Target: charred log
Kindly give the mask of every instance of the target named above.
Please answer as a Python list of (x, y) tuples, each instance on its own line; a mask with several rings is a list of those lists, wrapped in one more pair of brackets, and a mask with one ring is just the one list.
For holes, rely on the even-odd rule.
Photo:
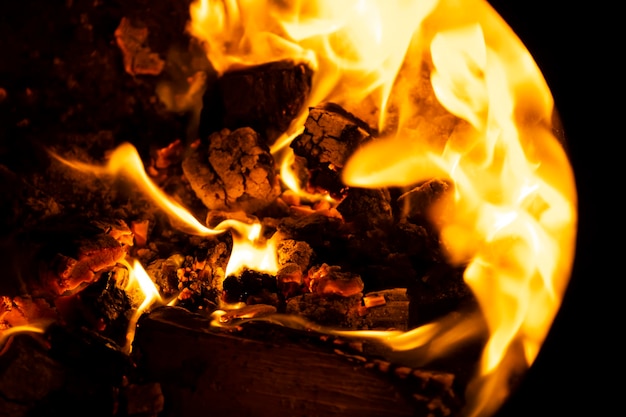
[(296, 64), (290, 61), (279, 61), (244, 69), (229, 71), (218, 78), (214, 87), (205, 92), (200, 134), (204, 136), (224, 128), (233, 130), (243, 127), (251, 127), (262, 135), (267, 145), (271, 145), (281, 133), (285, 132), (292, 121), (302, 109), (311, 88), (312, 71), (306, 64)]
[(357, 228), (361, 228), (372, 229), (378, 227), (388, 228), (393, 222), (393, 217), (390, 193), (383, 189), (372, 189), (350, 188), (346, 191), (346, 196), (337, 207), (337, 209), (346, 221), (354, 223)]
[(75, 327), (84, 327), (100, 334), (114, 341), (121, 346), (125, 345), (127, 331), (132, 310), (131, 300), (122, 288), (123, 283), (119, 283), (112, 273), (104, 273), (97, 281), (87, 286), (76, 294), (58, 297), (55, 301), (55, 306), (63, 322)]
[(14, 273), (7, 279), (0, 281), (0, 289), (3, 295), (11, 296), (29, 295), (35, 297), (55, 297), (65, 292), (74, 290), (82, 284), (87, 284), (97, 280), (99, 273), (111, 268), (127, 254), (129, 246), (132, 242), (132, 235), (125, 223), (116, 220), (108, 221), (90, 221), (73, 218), (51, 217), (48, 221), (40, 223), (36, 229), (30, 229), (12, 236), (10, 241), (4, 242), (1, 256), (6, 259), (6, 264)]

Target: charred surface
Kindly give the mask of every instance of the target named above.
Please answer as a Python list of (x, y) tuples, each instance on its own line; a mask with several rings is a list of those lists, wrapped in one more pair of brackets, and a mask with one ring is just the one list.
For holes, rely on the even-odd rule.
[(231, 132), (227, 128), (208, 137), (208, 144), (202, 144), (183, 161), (183, 169), (185, 174), (196, 194), (209, 209), (235, 211), (241, 210), (250, 213), (262, 209), (273, 202), (280, 192), (280, 187), (275, 173), (274, 160), (267, 147), (262, 143), (258, 134), (250, 128), (241, 128)]
[(271, 145), (279, 135), (288, 129), (292, 121), (301, 111), (311, 88), (312, 71), (306, 64), (297, 64), (290, 61), (279, 61), (248, 68), (228, 71), (217, 79), (215, 85), (207, 90), (203, 100), (202, 123), (200, 130), (201, 136), (206, 136), (224, 127), (233, 130), (242, 127), (250, 127), (261, 134), (266, 144)]

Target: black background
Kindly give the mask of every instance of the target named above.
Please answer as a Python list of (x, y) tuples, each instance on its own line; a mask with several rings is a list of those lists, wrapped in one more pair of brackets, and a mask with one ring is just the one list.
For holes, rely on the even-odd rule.
[[(611, 225), (600, 226), (602, 219), (610, 220), (615, 206), (617, 177), (609, 174), (617, 140), (620, 135), (618, 118), (610, 115), (611, 109), (620, 106), (616, 103), (618, 84), (612, 82), (612, 68), (617, 49), (611, 51), (612, 38), (604, 32), (612, 26), (611, 11), (600, 2), (526, 1), (490, 0), (491, 4), (518, 35), (538, 64), (552, 92), (564, 127), (568, 151), (574, 170), (579, 202), (579, 221), (576, 255), (572, 277), (559, 313), (537, 359), (526, 375), (520, 387), (500, 411), (496, 417), (533, 416), (604, 416), (619, 415), (619, 383), (614, 383), (611, 374), (621, 380), (619, 360), (608, 341), (622, 330), (613, 311), (619, 308), (612, 296), (619, 293), (620, 266), (608, 253), (620, 245), (619, 232), (623, 228), (619, 217), (614, 217)], [(599, 236), (607, 232), (613, 234), (615, 242)]]

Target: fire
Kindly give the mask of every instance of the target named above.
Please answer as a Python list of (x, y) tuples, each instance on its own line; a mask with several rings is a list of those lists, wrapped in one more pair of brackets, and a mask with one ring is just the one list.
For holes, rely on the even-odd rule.
[(254, 223), (249, 225), (239, 222), (234, 222), (230, 219), (220, 223), (220, 227), (230, 226), (234, 232), (233, 237), (233, 248), (225, 273), (226, 276), (241, 273), (245, 268), (275, 275), (278, 269), (276, 253), (276, 247), (279, 234), (274, 234), (270, 239), (266, 239), (261, 235), (262, 227), (260, 223)]
[(163, 302), (158, 289), (148, 274), (139, 262), (136, 259), (131, 266), (129, 262), (126, 266), (129, 272), (129, 279), (125, 289), (128, 294), (137, 294), (137, 298), (142, 300), (135, 309), (132, 316), (129, 321), (129, 327), (126, 335), (127, 339), (124, 349), (127, 353), (131, 351), (133, 341), (137, 322), (142, 314), (154, 304)]
[(135, 147), (129, 143), (123, 143), (112, 152), (106, 166), (97, 166), (77, 161), (71, 161), (52, 153), (55, 158), (67, 165), (79, 171), (99, 176), (120, 177), (125, 177), (133, 182), (139, 191), (147, 195), (157, 206), (163, 210), (175, 221), (175, 225), (184, 231), (194, 235), (207, 236), (223, 233), (224, 230), (211, 229), (204, 226), (187, 210), (164, 193), (147, 175), (142, 160)]
[[(400, 1), (330, 1), (294, 2), (197, 0), (191, 7), (192, 21), (188, 30), (205, 44), (209, 59), (220, 74), (236, 67), (287, 59), (308, 63), (315, 71), (311, 93), (300, 115), (271, 149), (276, 153), (289, 142), (305, 118), (308, 106), (331, 100), (355, 112), (368, 100), (374, 100), (379, 115), (378, 128), (384, 135), (353, 154), (343, 172), (344, 183), (353, 187), (410, 187), (432, 178), (444, 178), (454, 183), (454, 193), (431, 213), (452, 264), (466, 265), (464, 277), (480, 304), (480, 312), (489, 332), (479, 368), (470, 389), (467, 415), (492, 415), (508, 394), (507, 379), (521, 368), (532, 365), (559, 307), (572, 265), (577, 220), (575, 183), (567, 157), (552, 129), (553, 99), (540, 71), (519, 39), (486, 2), (480, 0)], [(477, 329), (475, 317), (466, 317), (454, 326), (445, 320), (400, 335), (377, 335), (397, 349), (410, 349), (438, 340), (442, 349), (459, 341), (466, 326)], [(427, 120), (429, 108), (411, 97), (422, 67), (430, 69), (430, 86), (439, 105), (457, 119), (444, 138), (432, 133), (441, 126)]]

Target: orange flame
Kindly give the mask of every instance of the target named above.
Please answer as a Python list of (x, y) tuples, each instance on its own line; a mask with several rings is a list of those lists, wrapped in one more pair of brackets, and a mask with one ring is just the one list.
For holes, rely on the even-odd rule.
[(276, 246), (278, 242), (279, 234), (273, 235), (271, 239), (267, 240), (261, 236), (262, 228), (261, 223), (255, 223), (248, 225), (230, 220), (220, 223), (220, 227), (229, 227), (237, 233), (233, 233), (233, 248), (226, 268), (225, 275), (238, 274), (246, 268), (257, 271), (275, 275), (278, 270), (277, 250)]

